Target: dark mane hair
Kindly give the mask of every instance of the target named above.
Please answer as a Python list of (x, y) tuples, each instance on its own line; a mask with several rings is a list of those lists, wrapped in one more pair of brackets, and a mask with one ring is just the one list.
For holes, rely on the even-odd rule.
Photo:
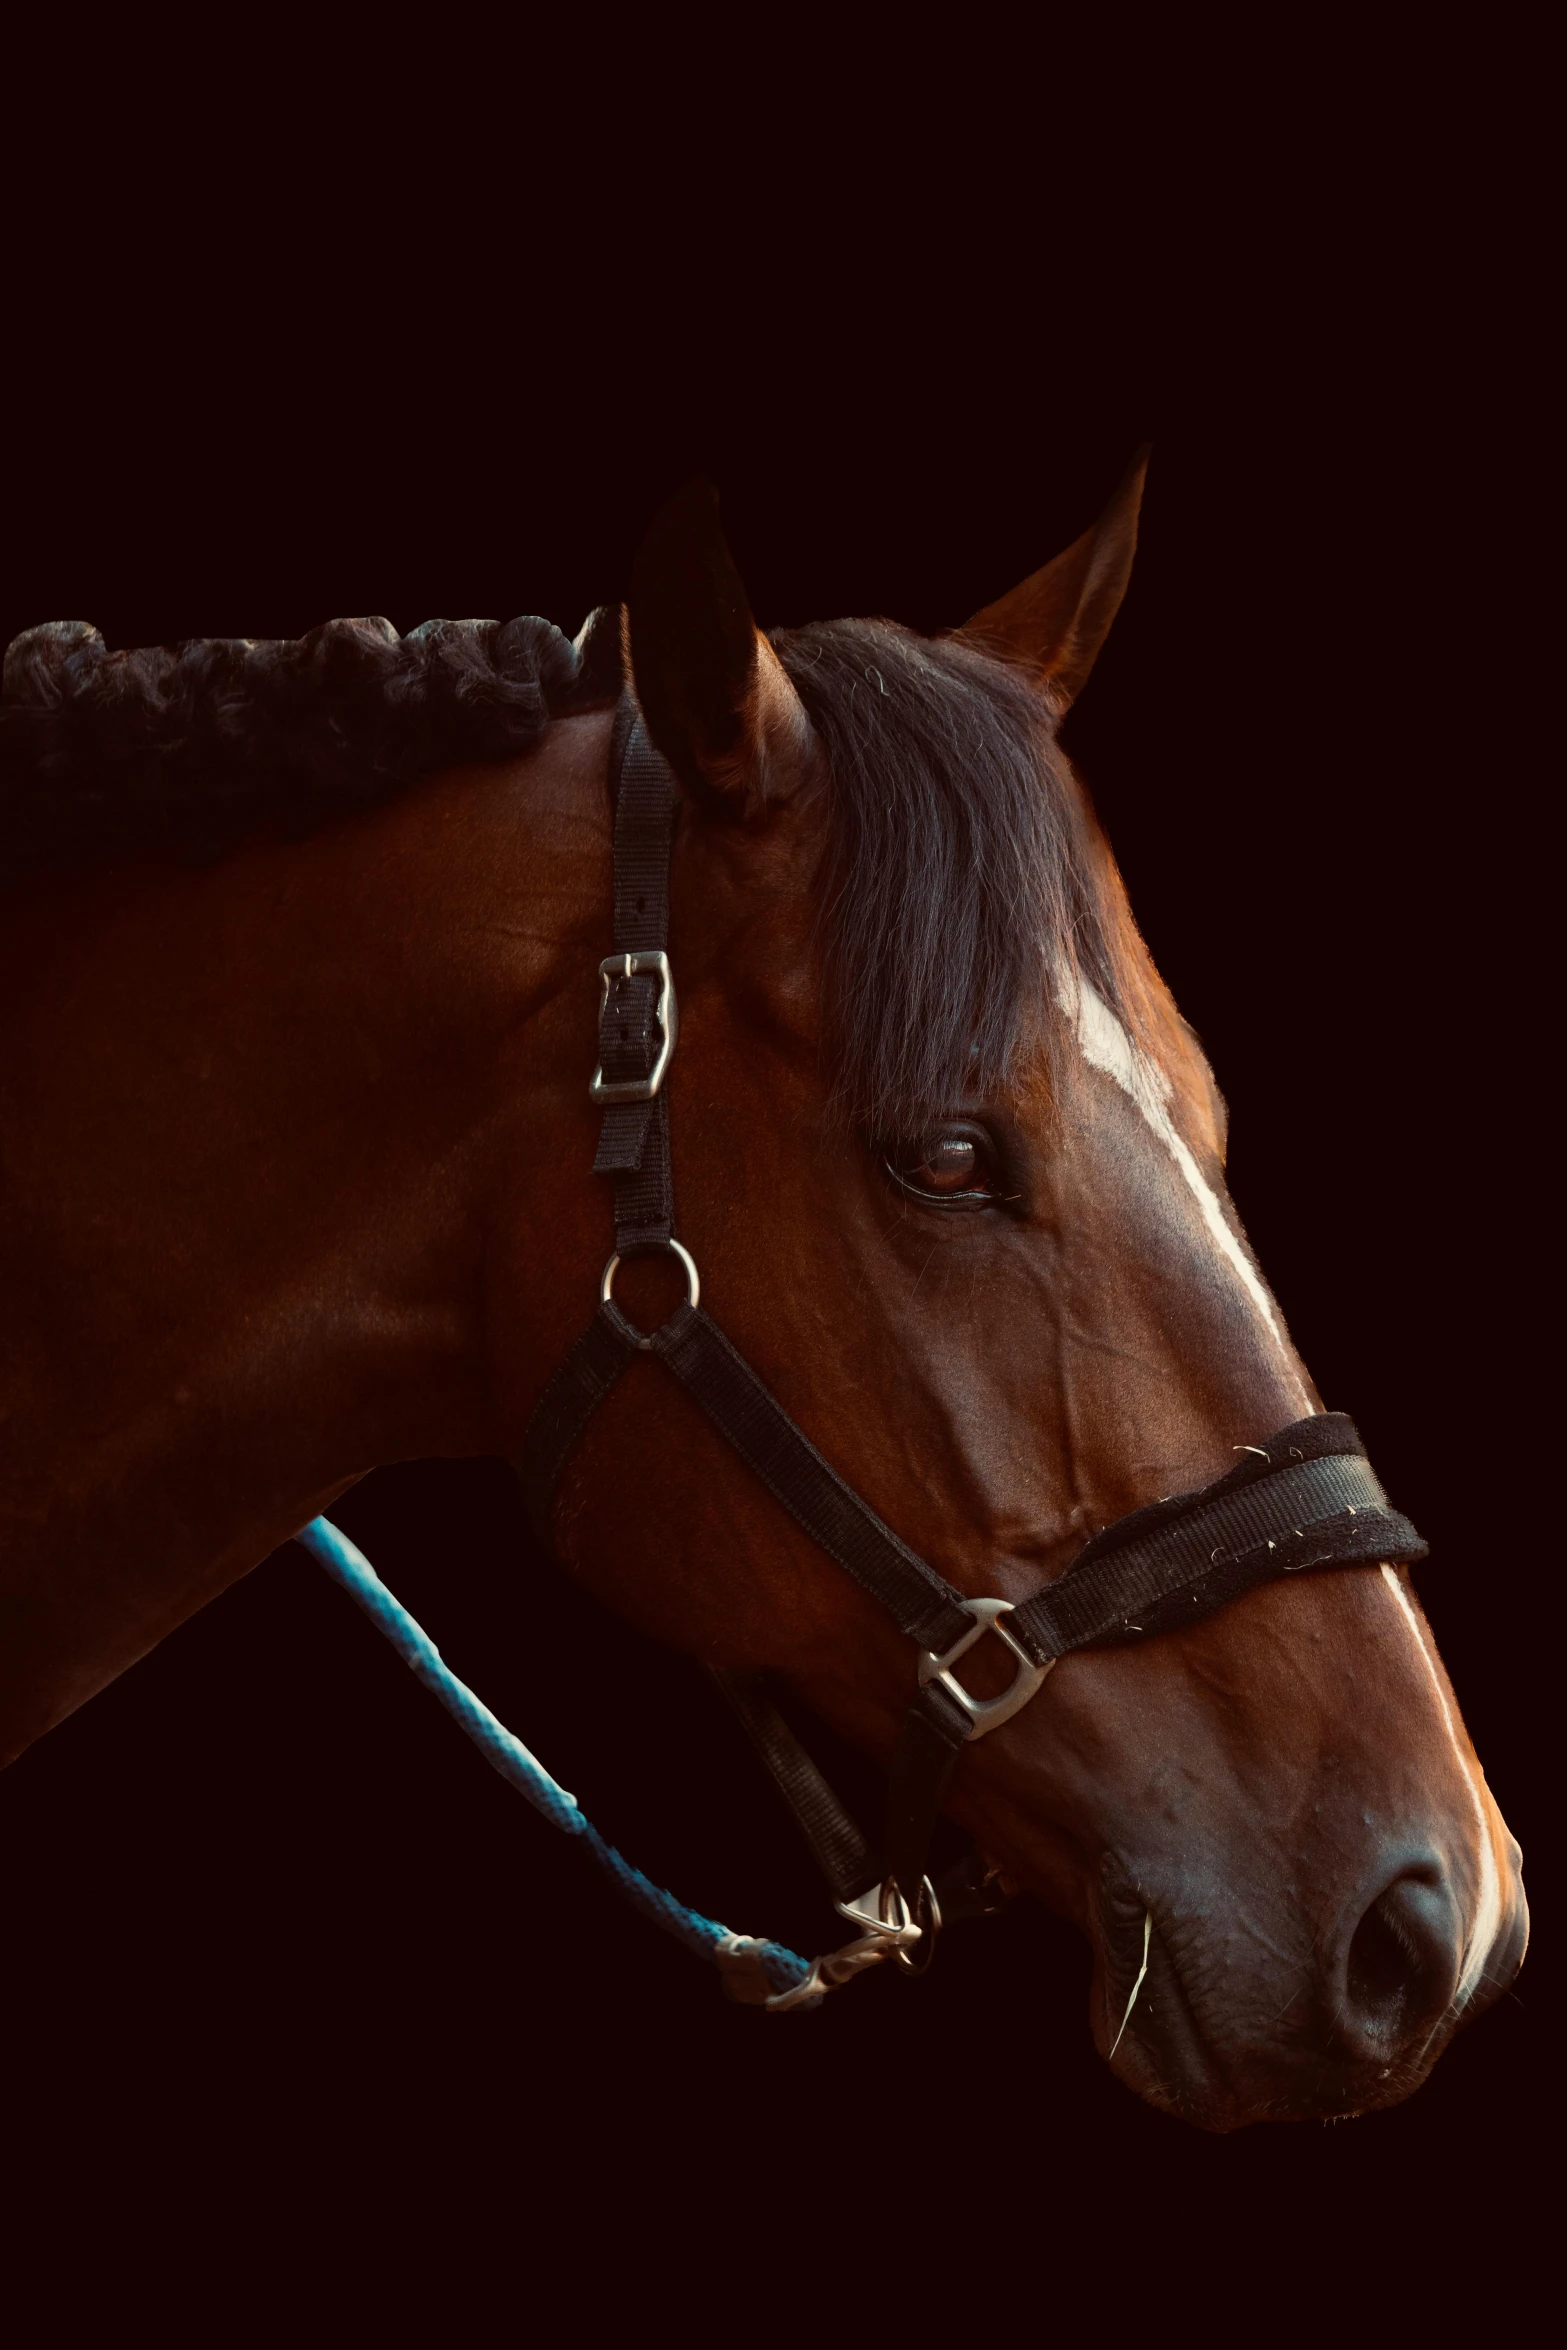
[(1014, 1072), (1020, 1043), (1045, 995), (1087, 982), (1135, 1033), (1144, 1024), (1131, 921), (1107, 888), (1107, 860), (1085, 800), (1055, 743), (1053, 711), (1023, 674), (956, 637), (924, 639), (887, 621), (841, 621), (781, 631), (771, 640), (826, 750), (831, 773), (832, 873), (823, 921), (841, 1092), (849, 1114), (882, 1132), (916, 1133), (938, 1115), (1004, 1087)]
[(431, 621), (401, 637), (385, 619), (334, 620), (295, 640), (194, 640), (173, 646), (110, 652), (98, 630), (79, 622), (51, 623), (19, 635), (7, 649), (0, 705), (0, 878), (51, 868), (79, 868), (158, 850), (196, 861), (218, 857), (263, 830), (298, 836), (388, 799), (442, 766), (515, 757), (535, 747), (553, 718), (615, 702), (621, 690), (617, 613), (595, 613), (575, 645), (546, 620)]
[[(825, 748), (831, 771), (832, 860), (822, 926), (842, 1106), (878, 1130), (906, 1132), (1009, 1081), (1023, 1036), (1048, 990), (1086, 980), (1134, 1030), (1142, 1004), (1129, 919), (1109, 889), (1093, 820), (1056, 746), (1051, 708), (1024, 676), (959, 638), (924, 639), (887, 621), (841, 621), (781, 631), (772, 640)], [(554, 718), (613, 705), (625, 690), (618, 610), (601, 607), (574, 644), (546, 620), (431, 622), (401, 638), (386, 620), (336, 620), (295, 641), (197, 640), (174, 646), (112, 653), (86, 623), (55, 623), (20, 635), (6, 653), (0, 712), (0, 880), (156, 852), (205, 862), (264, 832), (297, 837), (387, 800), (440, 767), (515, 757), (535, 747)]]

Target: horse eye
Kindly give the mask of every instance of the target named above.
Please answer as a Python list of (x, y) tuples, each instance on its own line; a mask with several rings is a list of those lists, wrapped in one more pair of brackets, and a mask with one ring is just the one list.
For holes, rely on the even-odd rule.
[(913, 1143), (888, 1153), (887, 1166), (903, 1189), (930, 1200), (975, 1205), (995, 1196), (991, 1152), (983, 1136), (969, 1128), (934, 1131)]

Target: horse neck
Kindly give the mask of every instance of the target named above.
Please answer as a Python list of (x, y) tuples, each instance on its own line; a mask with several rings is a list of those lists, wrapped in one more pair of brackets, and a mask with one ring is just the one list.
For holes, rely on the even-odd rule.
[(527, 762), (440, 776), (368, 816), (298, 844), (254, 846), (208, 872), (162, 870), (56, 884), (13, 907), (0, 983), (0, 1271), (7, 1325), (0, 1389), (0, 1654), (0, 1750), (15, 1751), (162, 1637), (373, 1465), (420, 1455), (484, 1451), (500, 1441), (483, 1329), (487, 1223), (555, 1051), (550, 1011), (579, 982), (583, 1053), (591, 1048), (591, 975), (608, 923), (607, 716), (562, 723)]

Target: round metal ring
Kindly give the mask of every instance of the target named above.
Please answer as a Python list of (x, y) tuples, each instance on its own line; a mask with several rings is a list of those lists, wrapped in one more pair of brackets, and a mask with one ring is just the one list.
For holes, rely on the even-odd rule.
[[(698, 1306), (700, 1297), (700, 1280), (694, 1260), (682, 1244), (672, 1238), (665, 1245), (679, 1260), (684, 1271), (687, 1287), (687, 1303), (693, 1310)], [(600, 1301), (606, 1304), (612, 1302), (614, 1279), (622, 1261), (621, 1256), (617, 1253), (611, 1256), (604, 1270), (601, 1281)]]
[(930, 1878), (926, 1876), (922, 1881), (920, 1893), (912, 1915), (899, 1894), (899, 1903), (906, 1923), (917, 1923), (921, 1928), (920, 1940), (910, 1948), (898, 1947), (892, 1953), (895, 1965), (904, 1973), (917, 1977), (924, 1974), (932, 1963), (936, 1941), (942, 1922), (939, 1904)]

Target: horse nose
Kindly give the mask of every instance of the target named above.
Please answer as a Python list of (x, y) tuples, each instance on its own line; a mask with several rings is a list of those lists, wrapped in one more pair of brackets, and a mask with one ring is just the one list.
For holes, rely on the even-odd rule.
[(1463, 1925), (1460, 1906), (1444, 1863), (1433, 1853), (1405, 1861), (1367, 1906), (1348, 1942), (1342, 2003), (1336, 2021), (1347, 2054), (1362, 2058), (1371, 2054), (1400, 2052), (1429, 2032), (1450, 2006), (1456, 1994), (1463, 1961)]

